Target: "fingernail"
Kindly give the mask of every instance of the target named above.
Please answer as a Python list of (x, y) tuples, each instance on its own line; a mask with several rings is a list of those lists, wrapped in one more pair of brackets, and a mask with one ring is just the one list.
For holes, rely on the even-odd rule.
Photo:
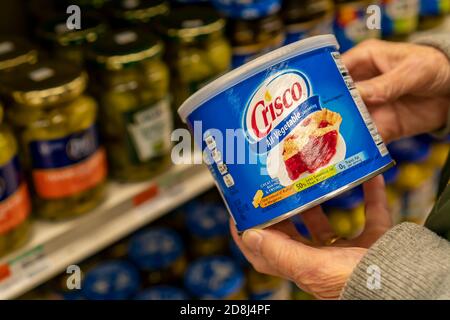
[(248, 230), (246, 231), (245, 231), (242, 238), (245, 245), (251, 250), (255, 253), (259, 254), (261, 250), (261, 245), (263, 238), (263, 237), (259, 231), (253, 230)]

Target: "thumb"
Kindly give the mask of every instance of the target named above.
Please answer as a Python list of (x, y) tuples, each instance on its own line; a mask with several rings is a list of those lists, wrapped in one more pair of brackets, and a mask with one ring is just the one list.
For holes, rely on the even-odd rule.
[(309, 271), (316, 267), (316, 262), (315, 258), (317, 249), (308, 246), (300, 242), (294, 240), (284, 233), (274, 230), (267, 229), (263, 230), (252, 229), (244, 232), (242, 239), (246, 247), (255, 254), (261, 257), (275, 270), (280, 274), (285, 276), (293, 280), (298, 279), (300, 273)]
[(392, 102), (405, 95), (413, 92), (415, 83), (408, 80), (408, 75), (403, 75), (400, 69), (395, 69), (388, 72), (368, 80), (362, 81), (357, 83), (356, 86), (365, 102), (369, 104), (376, 105)]

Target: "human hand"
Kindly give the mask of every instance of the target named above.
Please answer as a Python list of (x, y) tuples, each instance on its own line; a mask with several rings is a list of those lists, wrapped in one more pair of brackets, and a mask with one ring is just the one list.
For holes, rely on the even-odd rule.
[(303, 238), (297, 231), (291, 221), (287, 220), (263, 230), (252, 229), (244, 232), (241, 238), (238, 234), (234, 225), (230, 223), (233, 238), (243, 253), (256, 270), (263, 273), (285, 278), (294, 282), (303, 290), (321, 299), (337, 299), (353, 270), (371, 245), (392, 226), (390, 214), (388, 210), (384, 181), (381, 175), (364, 184), (366, 223), (363, 233), (355, 239), (349, 240), (338, 240), (330, 246), (324, 245), (335, 236), (327, 218), (320, 207), (316, 207), (301, 214), (312, 237), (312, 241)]
[(396, 43), (378, 40), (368, 40), (350, 50), (342, 56), (343, 60), (354, 80), (372, 116), (383, 139), (387, 142), (403, 137), (437, 130), (445, 125), (450, 106), (450, 63), (446, 55), (437, 49), (427, 46), (405, 43)]

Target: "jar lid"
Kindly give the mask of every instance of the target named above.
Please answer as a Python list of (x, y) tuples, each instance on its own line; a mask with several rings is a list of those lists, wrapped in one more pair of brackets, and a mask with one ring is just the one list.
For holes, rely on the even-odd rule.
[(328, 13), (333, 13), (333, 7), (334, 5), (332, 0), (305, 0), (301, 1), (297, 0), (285, 0), (283, 3), (283, 9), (282, 11), (284, 20), (288, 25), (298, 23), (314, 20), (324, 16)]
[(111, 15), (115, 18), (128, 21), (132, 21), (147, 22), (154, 17), (166, 14), (169, 12), (169, 3), (165, 0), (149, 0), (145, 1), (139, 0), (113, 0), (109, 7), (109, 11)]
[(122, 69), (124, 66), (151, 58), (152, 58), (162, 53), (163, 47), (162, 43), (156, 38), (136, 28), (129, 29), (122, 29), (104, 35), (92, 46), (91, 50), (88, 54), (88, 58), (107, 69), (114, 70)]
[(0, 71), (19, 66), (20, 65), (28, 63), (35, 63), (37, 60), (37, 50), (29, 43), (25, 40), (21, 38), (12, 36), (0, 36)]
[(99, 37), (102, 34), (106, 31), (106, 25), (101, 18), (94, 15), (85, 14), (83, 17), (81, 25), (81, 29), (69, 29), (67, 22), (67, 16), (58, 16), (44, 23), (38, 30), (38, 34), (41, 38), (58, 44), (62, 46), (76, 45), (95, 42)]
[(170, 229), (160, 227), (156, 227), (137, 234), (130, 239), (128, 254), (130, 258), (140, 269), (147, 270), (160, 270), (168, 267), (184, 254), (184, 249), (181, 237), (174, 231)]
[(190, 233), (202, 238), (212, 238), (212, 237), (228, 235), (229, 229), (229, 216), (227, 210), (223, 205), (199, 202), (197, 201), (191, 201), (186, 207), (186, 224)]
[(63, 102), (74, 98), (82, 93), (85, 89), (87, 82), (87, 77), (86, 73), (76, 66), (57, 60), (55, 61), (44, 61), (31, 65), (25, 65), (18, 68), (13, 77), (5, 75), (1, 75), (0, 80), (2, 93), (9, 97), (18, 104), (34, 107), (41, 107)]
[(334, 198), (329, 200), (322, 205), (328, 209), (352, 210), (358, 206), (364, 201), (364, 197), (363, 188), (359, 186), (345, 192), (338, 196)]
[(281, 0), (211, 0), (212, 4), (216, 7), (219, 12), (228, 17), (238, 19), (254, 19), (270, 15), (275, 13), (279, 11), (281, 7)]
[(225, 25), (225, 20), (220, 17), (214, 9), (206, 7), (191, 6), (189, 7), (184, 7), (178, 8), (172, 11), (166, 16), (161, 16), (156, 26), (163, 35), (169, 38), (188, 42), (198, 37), (207, 36), (223, 30)]
[(430, 144), (422, 142), (418, 139), (414, 138), (403, 138), (405, 139), (398, 140), (391, 143), (388, 146), (389, 151), (393, 159), (397, 161), (398, 163), (411, 162), (415, 163), (424, 161), (430, 156), (431, 152), (431, 148)]
[(188, 300), (189, 298), (186, 292), (179, 288), (171, 286), (165, 285), (161, 285), (157, 286), (154, 286), (147, 289), (138, 293), (135, 299), (138, 300)]
[(82, 287), (83, 293), (86, 298), (92, 300), (120, 300), (127, 299), (133, 296), (139, 288), (140, 282), (138, 271), (129, 263), (121, 261), (111, 261), (109, 262), (101, 263), (87, 273)]
[(184, 280), (185, 287), (197, 298), (210, 299), (223, 299), (241, 290), (244, 284), (244, 276), (242, 271), (236, 263), (231, 258), (224, 256), (207, 256), (199, 259), (193, 262), (187, 269)]

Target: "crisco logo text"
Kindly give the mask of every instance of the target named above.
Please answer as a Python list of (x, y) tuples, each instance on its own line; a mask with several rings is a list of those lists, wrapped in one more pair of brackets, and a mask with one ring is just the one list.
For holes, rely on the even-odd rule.
[(265, 81), (257, 90), (248, 104), (245, 122), (245, 126), (248, 134), (252, 139), (257, 141), (266, 136), (302, 102), (309, 96), (309, 87), (304, 77), (295, 71), (274, 76)]

